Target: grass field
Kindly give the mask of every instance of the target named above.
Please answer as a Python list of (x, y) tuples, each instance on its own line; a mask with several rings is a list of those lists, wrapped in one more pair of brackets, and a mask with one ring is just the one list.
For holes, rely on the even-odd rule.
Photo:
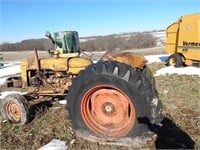
[[(199, 137), (200, 129), (200, 88), (200, 77), (196, 76), (178, 75), (168, 75), (166, 76), (161, 76), (155, 77), (156, 83), (160, 98), (163, 104), (164, 110), (164, 115), (163, 126), (157, 133), (158, 137), (154, 146), (145, 145), (145, 149), (165, 148), (196, 149), (200, 149), (200, 135)], [(1, 129), (0, 127), (1, 140), (0, 138), (1, 149), (36, 149), (48, 143), (53, 139), (59, 139), (65, 141), (68, 146), (68, 149), (84, 149), (88, 150), (99, 149), (121, 149), (134, 149), (131, 147), (116, 146), (106, 145), (102, 145), (98, 143), (94, 143), (86, 141), (76, 136), (73, 132), (71, 128), (70, 122), (67, 118), (67, 111), (64, 105), (56, 103), (53, 106), (51, 103), (45, 102), (39, 107), (35, 107), (37, 111), (35, 111), (34, 117), (32, 121), (26, 125), (20, 126), (15, 126), (11, 125), (6, 122), (5, 123), (1, 117)], [(164, 67), (164, 63), (155, 63), (149, 65), (154, 74), (156, 70)]]

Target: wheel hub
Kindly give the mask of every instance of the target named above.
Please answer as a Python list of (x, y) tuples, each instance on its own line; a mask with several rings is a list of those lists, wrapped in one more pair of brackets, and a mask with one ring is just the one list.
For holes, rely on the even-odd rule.
[(119, 89), (115, 87), (108, 85), (99, 85), (87, 91), (83, 97), (81, 103), (81, 114), (84, 121), (89, 129), (95, 133), (102, 136), (102, 135), (106, 137), (122, 137), (129, 133), (129, 131), (133, 128), (135, 121), (135, 109), (129, 97), (123, 92)]
[(19, 122), (21, 117), (21, 111), (17, 104), (13, 102), (11, 102), (7, 104), (6, 107), (6, 111), (9, 119), (14, 122)]
[(169, 64), (174, 66), (176, 63), (176, 59), (175, 58), (171, 58), (169, 62), (171, 63)]
[(103, 104), (103, 110), (105, 113), (106, 114), (112, 114), (115, 110), (114, 105), (112, 103), (108, 102), (107, 102)]

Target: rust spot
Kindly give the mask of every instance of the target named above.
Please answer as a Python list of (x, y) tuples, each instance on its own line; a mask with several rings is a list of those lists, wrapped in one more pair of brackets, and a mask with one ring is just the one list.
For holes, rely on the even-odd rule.
[(101, 60), (106, 61), (111, 60), (121, 62), (119, 63), (124, 63), (129, 65), (133, 67), (134, 68), (138, 68), (143, 69), (145, 65), (147, 62), (147, 61), (144, 56), (131, 52), (123, 52), (119, 49), (118, 48), (110, 50), (103, 55), (101, 59)]

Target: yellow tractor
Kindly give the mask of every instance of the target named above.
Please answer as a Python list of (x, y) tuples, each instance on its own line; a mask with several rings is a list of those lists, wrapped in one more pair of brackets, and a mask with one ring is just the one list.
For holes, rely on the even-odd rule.
[(60, 100), (67, 99), (67, 103), (66, 107), (69, 113), (69, 118), (72, 123), (72, 127), (77, 134), (85, 138), (92, 136), (105, 141), (109, 141), (118, 140), (124, 138), (133, 138), (146, 135), (152, 130), (148, 126), (152, 124), (160, 125), (163, 118), (162, 111), (162, 106), (158, 96), (153, 77), (151, 72), (146, 65), (147, 62), (143, 56), (132, 53), (123, 53), (119, 51), (107, 52), (97, 63), (93, 63), (90, 59), (79, 57), (80, 49), (78, 37), (78, 33), (74, 31), (55, 32), (53, 38), (49, 32), (47, 32), (46, 36), (51, 39), (55, 47), (49, 51), (53, 57), (47, 58), (39, 58), (36, 48), (35, 50), (35, 58), (22, 61), (21, 66), (21, 77), (12, 77), (7, 80), (6, 83), (7, 88), (13, 88), (23, 89), (25, 94), (24, 95), (16, 94), (10, 94), (4, 98), (2, 106), (2, 113), (5, 119), (14, 124), (26, 124), (29, 120), (31, 115), (30, 108), (30, 101), (36, 101), (42, 97), (46, 99), (54, 99)]
[(200, 13), (196, 13), (198, 14), (194, 14), (186, 15), (181, 17), (175, 22), (166, 28), (166, 50), (170, 55), (167, 62), (168, 65), (172, 65), (176, 67), (179, 67), (185, 65), (195, 65), (200, 66)]

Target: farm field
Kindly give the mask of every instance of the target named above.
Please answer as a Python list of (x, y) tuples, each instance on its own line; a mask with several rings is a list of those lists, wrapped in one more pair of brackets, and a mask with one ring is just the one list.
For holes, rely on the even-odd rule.
[[(5, 62), (14, 61), (18, 61), (23, 60), (29, 58), (34, 58), (34, 51), (32, 50), (28, 50), (30, 51), (16, 51), (10, 52), (0, 51), (0, 52), (2, 55)], [(138, 49), (131, 50), (127, 50), (125, 51), (129, 51), (137, 53), (144, 55), (151, 55), (160, 54), (164, 54), (166, 53), (164, 49), (164, 47), (153, 47), (155, 48)], [(84, 51), (83, 50), (82, 55), (86, 55), (93, 58), (93, 59), (97, 59), (101, 57), (105, 52), (90, 52)], [(39, 58), (40, 57), (49, 57), (49, 55), (47, 51), (38, 51)]]
[[(158, 74), (160, 69), (169, 69), (164, 62), (152, 61), (157, 59), (155, 56), (148, 65), (156, 76), (155, 78), (159, 96), (163, 104), (163, 108), (164, 116), (163, 125), (157, 132), (157, 140), (153, 143), (146, 144), (143, 148), (146, 149), (200, 149), (200, 139), (199, 135), (200, 131), (200, 88), (200, 75), (198, 75), (200, 68), (192, 67), (197, 73), (188, 75), (184, 74), (164, 74), (162, 75)], [(55, 102), (55, 106), (47, 102), (35, 106), (34, 116), (31, 122), (23, 126), (13, 126), (4, 121), (2, 117), (0, 119), (1, 124), (0, 129), (1, 136), (0, 143), (2, 149), (37, 149), (48, 143), (53, 139), (58, 139), (65, 142), (69, 149), (107, 149), (112, 150), (121, 149), (134, 149), (133, 147), (129, 147), (109, 145), (103, 145), (83, 140), (83, 139), (76, 136), (72, 131), (70, 122), (67, 118), (68, 113), (63, 104)], [(5, 62), (20, 61), (28, 57), (33, 57), (33, 52), (26, 53), (26, 55), (20, 55), (16, 53), (9, 53), (2, 52)], [(155, 49), (153, 50), (146, 50), (136, 51), (146, 55), (162, 54), (161, 50)], [(43, 57), (47, 57), (49, 55), (43, 51), (38, 54)], [(88, 57), (98, 58), (101, 54), (95, 55), (91, 55), (87, 53)], [(0, 77), (1, 80), (6, 77), (5, 75)], [(183, 70), (186, 68), (180, 68)]]

